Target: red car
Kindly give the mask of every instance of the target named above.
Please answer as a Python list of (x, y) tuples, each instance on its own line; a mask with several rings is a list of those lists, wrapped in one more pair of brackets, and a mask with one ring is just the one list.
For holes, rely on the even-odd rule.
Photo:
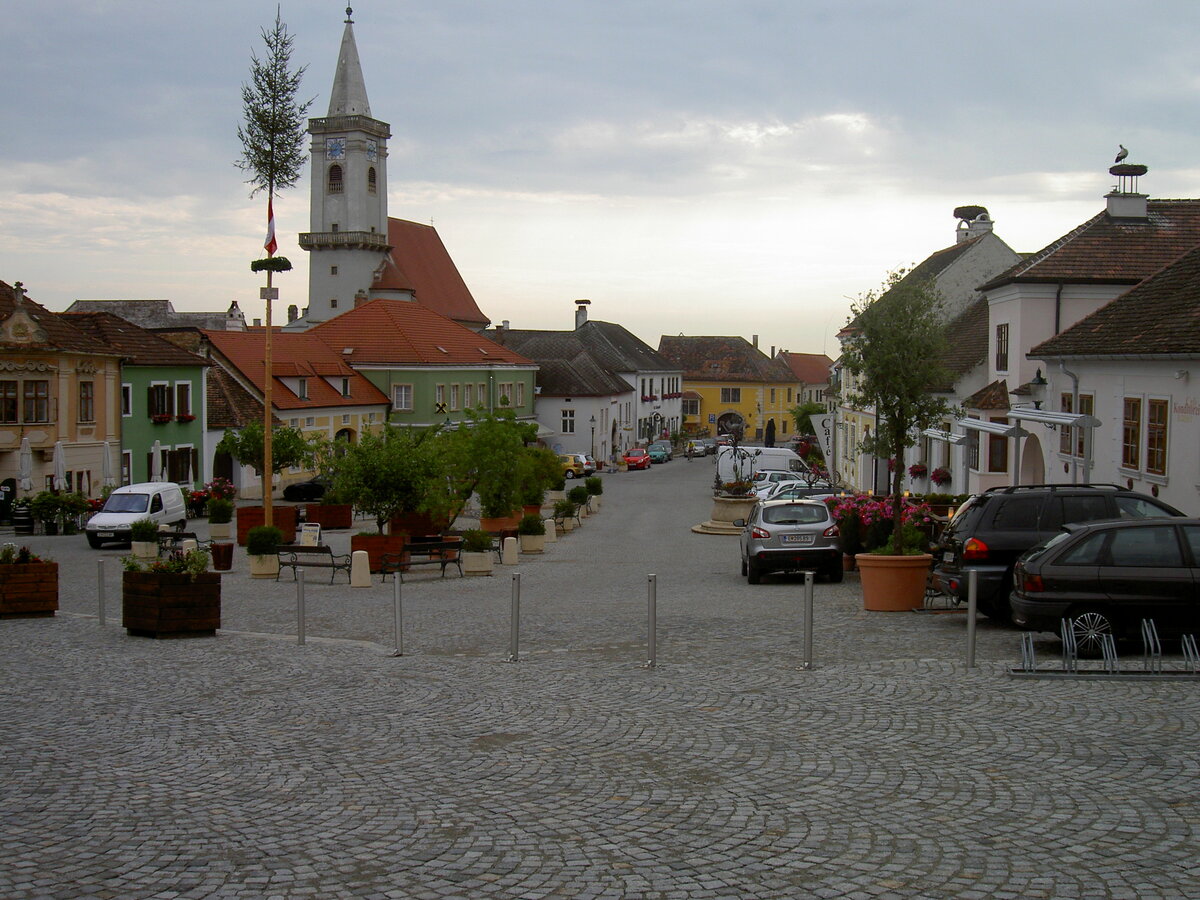
[(623, 458), (629, 470), (638, 469), (649, 469), (651, 465), (651, 459), (647, 451), (641, 448), (633, 448), (628, 450), (623, 454)]

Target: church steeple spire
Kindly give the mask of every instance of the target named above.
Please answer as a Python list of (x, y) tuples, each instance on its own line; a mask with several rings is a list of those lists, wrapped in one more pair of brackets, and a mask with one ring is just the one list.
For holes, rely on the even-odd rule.
[(371, 115), (365, 84), (353, 31), (352, 8), (348, 6), (346, 10), (347, 16), (338, 59), (328, 112), (329, 117), (348, 115)]

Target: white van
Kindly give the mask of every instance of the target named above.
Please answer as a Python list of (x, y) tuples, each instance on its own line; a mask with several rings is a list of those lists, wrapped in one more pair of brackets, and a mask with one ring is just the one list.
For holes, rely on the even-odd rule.
[(107, 542), (129, 543), (131, 523), (148, 517), (160, 526), (167, 525), (182, 531), (187, 523), (185, 500), (179, 484), (165, 482), (147, 482), (119, 487), (110, 494), (101, 510), (88, 520), (85, 531), (89, 544), (95, 549)]
[(791, 472), (802, 474), (807, 472), (808, 468), (801, 457), (790, 449), (775, 447), (771, 448), (747, 446), (719, 448), (716, 461), (718, 478), (722, 482), (735, 481), (739, 476), (745, 480), (752, 480), (755, 473), (761, 470), (769, 470)]

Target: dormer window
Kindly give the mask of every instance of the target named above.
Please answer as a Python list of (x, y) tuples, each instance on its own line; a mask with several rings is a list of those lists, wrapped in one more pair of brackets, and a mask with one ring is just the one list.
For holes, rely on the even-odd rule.
[(304, 400), (309, 399), (308, 393), (307, 380), (306, 378), (299, 378), (298, 381), (296, 393), (298, 398)]
[(327, 190), (331, 194), (343, 192), (343, 171), (341, 165), (333, 165), (329, 167), (328, 173)]

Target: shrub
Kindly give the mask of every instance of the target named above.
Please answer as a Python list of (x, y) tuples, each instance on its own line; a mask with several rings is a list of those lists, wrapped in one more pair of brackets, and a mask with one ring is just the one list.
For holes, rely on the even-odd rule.
[(251, 528), (247, 534), (247, 554), (255, 556), (266, 556), (276, 554), (283, 539), (283, 533), (278, 527), (264, 525)]
[(554, 507), (554, 515), (558, 518), (575, 516), (575, 503), (568, 499), (563, 499), (555, 502)]
[(518, 534), (525, 535), (544, 535), (546, 531), (544, 522), (540, 515), (530, 514), (526, 514), (520, 521), (517, 528)]
[(589, 496), (587, 488), (581, 485), (571, 488), (567, 495), (568, 500), (578, 506), (584, 505), (588, 502)]
[(0, 549), (0, 565), (36, 563), (50, 561), (31, 552), (27, 546), (18, 547), (12, 543), (6, 543)]
[(29, 505), (31, 515), (37, 520), (43, 522), (49, 522), (57, 520), (61, 508), (58, 496), (49, 491), (40, 491), (32, 500)]
[(565, 478), (565, 473), (560, 472), (555, 478), (550, 481), (550, 490), (559, 491), (565, 490), (566, 479)]
[(131, 540), (138, 542), (156, 542), (158, 538), (159, 529), (157, 524), (152, 519), (144, 518), (133, 522), (130, 527)]
[(210, 524), (227, 524), (232, 521), (234, 509), (234, 504), (230, 500), (219, 497), (213, 497), (208, 502), (208, 511)]
[(465, 552), (491, 552), (492, 548), (492, 536), (489, 532), (479, 529), (470, 529), (463, 532), (462, 550)]
[(592, 496), (598, 496), (603, 494), (603, 479), (597, 476), (590, 476), (585, 479), (584, 486), (588, 494)]
[(184, 553), (176, 551), (165, 558), (157, 559), (145, 565), (134, 556), (121, 557), (124, 571), (137, 572), (147, 571), (157, 573), (188, 574), (194, 582), (196, 576), (207, 571), (210, 557), (208, 551), (194, 549)]

